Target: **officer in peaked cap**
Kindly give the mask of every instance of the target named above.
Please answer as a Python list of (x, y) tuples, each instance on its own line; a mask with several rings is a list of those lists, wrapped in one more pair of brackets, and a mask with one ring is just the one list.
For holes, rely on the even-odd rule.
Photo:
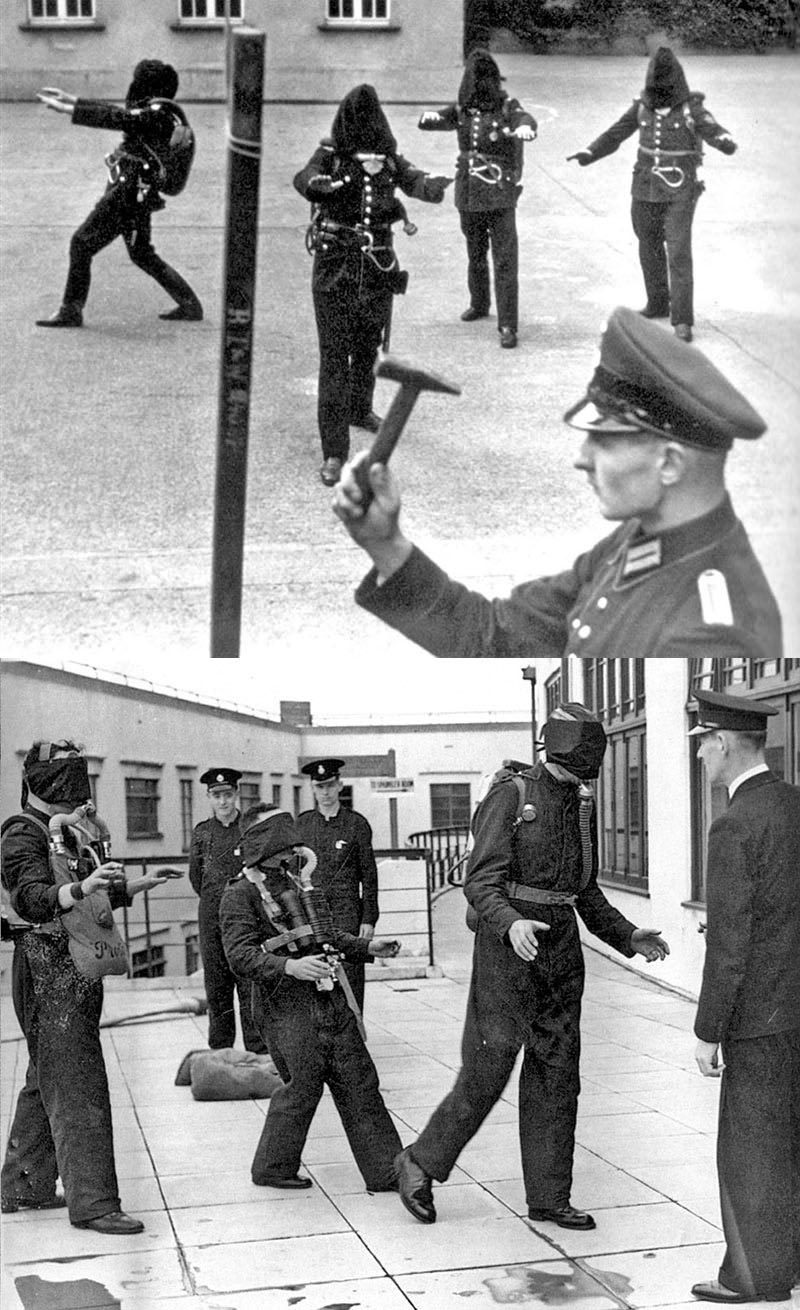
[(239, 846), (241, 834), (240, 812), (237, 806), (238, 784), (242, 776), (241, 771), (228, 767), (211, 767), (201, 775), (200, 782), (205, 785), (213, 815), (195, 826), (190, 846), (189, 873), (190, 882), (199, 899), (198, 918), (200, 951), (202, 957), (209, 1018), (208, 1042), (211, 1049), (232, 1048), (236, 1039), (236, 1018), (234, 1006), (234, 989), (238, 992), (243, 1042), (247, 1050), (265, 1054), (267, 1048), (252, 1015), (250, 986), (237, 980), (228, 965), (224, 952), (219, 920), (220, 901), (227, 882), (238, 875), (241, 869)]
[(697, 690), (697, 723), (689, 735), (697, 737), (697, 754), (710, 784), (727, 790), (728, 806), (709, 827), (706, 869), (706, 954), (695, 1025), (695, 1059), (703, 1076), (722, 1077), (717, 1152), (721, 1210), (726, 1249), (717, 1277), (691, 1288), (696, 1298), (717, 1303), (788, 1300), (800, 1265), (800, 1033), (800, 900), (797, 893), (797, 871), (800, 866), (800, 791), (770, 770), (765, 757), (766, 730), (779, 707), (739, 696)]
[(335, 493), (334, 510), (376, 565), (356, 591), (356, 602), (434, 654), (448, 656), (580, 655), (585, 656), (774, 656), (782, 650), (781, 620), (775, 599), (725, 488), (725, 460), (735, 439), (754, 440), (766, 430), (764, 422), (748, 402), (699, 350), (682, 342), (628, 308), (615, 309), (602, 335), (599, 361), (583, 397), (565, 413), (565, 422), (585, 435), (574, 465), (586, 474), (604, 517), (620, 525), (564, 572), (518, 585), (507, 599), (489, 600), (452, 580), (404, 536), (399, 525), (400, 495), (388, 468), (374, 464), (369, 475), (375, 497), (365, 513), (352, 469), (347, 470)]
[[(372, 939), (379, 914), (377, 868), (372, 845), (372, 830), (365, 816), (341, 805), (341, 773), (346, 763), (339, 758), (318, 758), (301, 765), (301, 772), (310, 778), (316, 807), (300, 814), (296, 822), (301, 841), (317, 854), (319, 870), (314, 875), (325, 893), (337, 928), (368, 940)], [(364, 963), (349, 959), (344, 965), (359, 1007), (363, 1011), (365, 976)]]

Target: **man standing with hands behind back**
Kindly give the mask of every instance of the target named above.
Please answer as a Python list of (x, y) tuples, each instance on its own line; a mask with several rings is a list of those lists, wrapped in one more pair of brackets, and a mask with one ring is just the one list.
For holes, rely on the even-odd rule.
[(266, 1045), (253, 1019), (251, 1002), (252, 984), (237, 980), (228, 965), (223, 948), (219, 918), (220, 901), (227, 882), (241, 872), (241, 859), (238, 852), (241, 832), (237, 795), (241, 771), (229, 768), (209, 768), (199, 780), (206, 785), (213, 816), (195, 826), (192, 836), (189, 861), (189, 880), (199, 899), (199, 938), (209, 1016), (208, 1044), (211, 1049), (233, 1048), (236, 1037), (236, 1019), (233, 1001), (234, 989), (238, 991), (243, 1042), (245, 1049), (261, 1054), (267, 1053)]
[(783, 782), (769, 768), (764, 757), (768, 719), (778, 708), (732, 696), (698, 690), (698, 722), (689, 735), (700, 737), (697, 752), (710, 783), (727, 787), (729, 807), (709, 828), (707, 871), (707, 952), (695, 1026), (697, 1063), (704, 1076), (722, 1077), (717, 1152), (722, 1219), (727, 1248), (717, 1279), (693, 1285), (692, 1292), (700, 1300), (726, 1304), (788, 1300), (800, 1269), (800, 893), (800, 789)]
[[(318, 859), (318, 873), (337, 928), (368, 940), (372, 939), (378, 918), (378, 873), (372, 846), (372, 830), (364, 816), (341, 805), (340, 797), (343, 785), (340, 774), (345, 765), (341, 759), (327, 758), (308, 761), (300, 771), (310, 778), (316, 807), (300, 814), (296, 825), (302, 841), (314, 851)], [(360, 1010), (363, 1011), (365, 976), (364, 964), (346, 960), (344, 967)]]

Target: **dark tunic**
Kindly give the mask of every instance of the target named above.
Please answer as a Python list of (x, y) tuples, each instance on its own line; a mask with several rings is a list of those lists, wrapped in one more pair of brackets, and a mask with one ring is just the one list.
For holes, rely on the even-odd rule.
[[(375, 926), (379, 916), (377, 867), (372, 847), (372, 831), (368, 822), (361, 814), (340, 806), (336, 816), (327, 819), (317, 808), (299, 814), (296, 824), (301, 840), (317, 854), (318, 864), (314, 879), (325, 893), (337, 927), (357, 936), (362, 923)], [(365, 974), (363, 962), (348, 961), (345, 967), (359, 1006), (363, 1010)]]
[(722, 1077), (717, 1158), (723, 1222), (727, 1248), (719, 1276), (723, 1285), (743, 1295), (765, 1295), (790, 1289), (800, 1264), (800, 918), (800, 790), (783, 782), (767, 770), (744, 781), (735, 792), (727, 811), (711, 825), (708, 842), (706, 959), (695, 1027), (696, 1036), (704, 1041), (721, 1043), (725, 1066)]
[(91, 280), (91, 264), (94, 256), (121, 235), (131, 260), (158, 283), (179, 306), (193, 310), (200, 308), (200, 302), (187, 282), (154, 251), (151, 234), (151, 215), (165, 206), (158, 190), (158, 169), (151, 152), (163, 147), (173, 133), (174, 121), (170, 114), (148, 107), (130, 110), (102, 101), (77, 100), (72, 115), (72, 124), (125, 133), (123, 141), (109, 158), (115, 162), (114, 179), (83, 224), (74, 233), (70, 245), (70, 265), (63, 298), (65, 304), (82, 308), (87, 301)]
[[(69, 938), (61, 920), (66, 913), (58, 905), (58, 891), (50, 867), (47, 838), (40, 828), (22, 817), (5, 823), (2, 841), (3, 881), (16, 916), (36, 927), (13, 927), (12, 992), (15, 1012), (28, 1044), (29, 1062), (25, 1085), (19, 1095), (2, 1170), (3, 1199), (42, 1200), (53, 1196), (57, 1175), (62, 1179), (71, 1222), (79, 1223), (121, 1209), (114, 1160), (111, 1109), (99, 1028), (103, 999), (103, 981), (86, 979), (76, 968), (69, 952)], [(78, 859), (77, 844), (67, 828), (63, 840), (72, 860)], [(125, 903), (125, 891), (111, 888), (108, 894), (113, 908)], [(49, 816), (28, 806), (27, 811), (47, 825)], [(83, 877), (91, 871), (90, 866), (78, 870)]]
[(236, 1038), (236, 1019), (234, 1007), (234, 989), (238, 993), (243, 1042), (246, 1049), (259, 1053), (266, 1051), (260, 1032), (252, 1017), (251, 988), (235, 978), (225, 958), (219, 921), (219, 908), (225, 885), (241, 871), (242, 862), (237, 852), (240, 839), (240, 817), (238, 813), (230, 825), (225, 826), (214, 816), (196, 825), (192, 835), (189, 860), (189, 880), (200, 899), (198, 914), (199, 939), (204, 971), (204, 981), (209, 1013), (209, 1045), (211, 1049), (233, 1048)]
[[(261, 945), (275, 937), (279, 929), (268, 919), (258, 889), (242, 876), (225, 888), (220, 913), (224, 945), (230, 965), (237, 975), (255, 984), (255, 1011), (270, 1049), (281, 1052), (279, 1067), (285, 1084), (271, 1096), (267, 1115), (251, 1168), (255, 1183), (266, 1183), (271, 1179), (293, 1177), (299, 1169), (307, 1134), (325, 1087), (329, 1087), (367, 1190), (388, 1190), (393, 1182), (393, 1161), (402, 1144), (380, 1094), (378, 1077), (340, 983), (328, 992), (286, 974), (288, 946), (275, 946), (265, 952)], [(369, 943), (348, 933), (338, 931), (332, 945), (354, 961), (365, 961)], [(268, 874), (267, 887), (275, 896), (286, 884), (270, 886)]]
[[(527, 1206), (555, 1208), (569, 1203), (579, 1082), (580, 1014), (584, 966), (574, 909), (568, 905), (548, 905), (510, 898), (509, 883), (577, 895), (576, 909), (591, 932), (629, 958), (634, 954), (629, 941), (635, 926), (610, 905), (597, 885), (596, 826), (593, 832), (593, 870), (584, 890), (577, 787), (556, 781), (543, 765), (537, 765), (527, 785), (526, 804), (534, 805), (535, 820), (517, 824), (518, 790), (512, 779), (499, 783), (476, 810), (473, 844), (464, 888), (468, 902), (479, 916), (473, 956), (473, 968), (462, 1045), (462, 1066), (452, 1091), (436, 1110), (413, 1148), (414, 1159), (433, 1177), (443, 1181), (504, 1090), (521, 1046), (525, 1051), (519, 1086), (519, 1129)], [(539, 953), (533, 965), (518, 957), (508, 941), (508, 929), (517, 919), (535, 919), (551, 926), (539, 935)]]
[(454, 581), (416, 547), (402, 568), (379, 587), (374, 568), (356, 591), (356, 602), (435, 655), (471, 657), (548, 655), (615, 656), (774, 656), (782, 651), (781, 619), (775, 599), (743, 527), (726, 496), (722, 505), (704, 516), (654, 536), (645, 536), (636, 520), (625, 523), (583, 555), (565, 572), (518, 585), (507, 599), (490, 600)]

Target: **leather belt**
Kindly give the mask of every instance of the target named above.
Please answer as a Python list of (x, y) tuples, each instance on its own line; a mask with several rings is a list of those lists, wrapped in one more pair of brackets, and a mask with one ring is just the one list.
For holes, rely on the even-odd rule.
[(513, 899), (541, 904), (568, 905), (573, 907), (576, 903), (577, 895), (564, 892), (531, 887), (518, 883), (512, 882), (507, 884), (508, 896)]
[(299, 941), (305, 941), (313, 936), (313, 929), (307, 925), (303, 925), (268, 939), (261, 943), (261, 950), (265, 952), (271, 952), (283, 946)]

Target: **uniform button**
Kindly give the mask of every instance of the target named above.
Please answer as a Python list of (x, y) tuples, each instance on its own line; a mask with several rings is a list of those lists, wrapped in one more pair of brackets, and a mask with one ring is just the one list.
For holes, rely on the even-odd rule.
[(581, 639), (586, 639), (591, 633), (591, 628), (588, 624), (584, 624), (579, 628), (577, 636)]
[(577, 630), (581, 626), (581, 622), (580, 618), (574, 618), (571, 623), (572, 629)]
[(597, 603), (597, 609), (604, 610), (608, 604), (608, 600), (605, 596), (598, 598)]

